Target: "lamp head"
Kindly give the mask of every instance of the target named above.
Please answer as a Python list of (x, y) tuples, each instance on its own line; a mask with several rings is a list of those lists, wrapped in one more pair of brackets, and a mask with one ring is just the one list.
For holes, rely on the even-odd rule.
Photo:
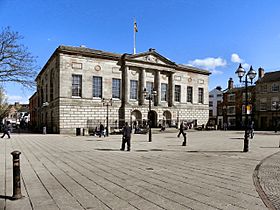
[(235, 73), (235, 75), (236, 73), (239, 78), (241, 83), (241, 78), (244, 76), (245, 72), (244, 68), (242, 67), (241, 62), (238, 68)]

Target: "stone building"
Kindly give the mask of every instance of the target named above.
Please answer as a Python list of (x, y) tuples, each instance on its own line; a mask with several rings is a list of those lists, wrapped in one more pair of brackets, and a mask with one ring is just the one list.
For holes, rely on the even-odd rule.
[[(208, 84), (209, 72), (198, 68), (177, 64), (162, 56), (153, 49), (143, 53), (133, 54), (120, 54), (112, 53), (80, 47), (59, 46), (51, 56), (36, 78), (37, 86), (37, 92), (34, 96), (38, 97), (37, 118), (37, 127), (47, 126), (48, 132), (54, 133), (65, 133), (74, 134), (78, 128), (91, 128), (96, 126), (100, 123), (106, 124), (106, 117), (108, 117), (109, 129), (120, 126), (126, 121), (131, 122), (136, 120), (139, 125), (148, 120), (148, 111), (152, 127), (155, 127), (162, 123), (166, 123), (171, 126), (182, 120), (194, 121), (198, 125), (207, 123), (209, 113), (208, 104)], [(154, 90), (157, 93), (153, 97), (151, 112), (149, 112), (149, 100), (143, 95), (144, 87), (150, 95)], [(108, 101), (103, 103), (104, 99)]]
[(256, 123), (255, 121), (256, 126), (260, 129), (266, 130), (267, 129), (272, 130), (276, 128), (274, 127), (279, 127), (280, 119), (280, 71), (276, 71), (272, 72), (264, 73), (264, 69), (260, 68), (259, 71), (259, 78), (256, 84), (256, 96), (255, 115)]
[(212, 89), (209, 93), (209, 118), (208, 125), (217, 125), (218, 128), (221, 128), (223, 124), (223, 118), (220, 116), (221, 110), (220, 111), (222, 100), (223, 102), (223, 92), (221, 86), (217, 86), (216, 88)]

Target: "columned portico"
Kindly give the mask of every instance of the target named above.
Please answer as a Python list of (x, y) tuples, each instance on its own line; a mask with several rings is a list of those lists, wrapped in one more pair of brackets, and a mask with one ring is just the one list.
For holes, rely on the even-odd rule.
[(139, 87), (138, 97), (139, 99), (139, 105), (144, 105), (145, 103), (145, 99), (143, 93), (143, 91), (146, 85), (146, 78), (145, 73), (146, 75), (146, 70), (144, 68), (140, 68), (139, 73), (139, 84), (140, 82)]
[(160, 104), (161, 96), (161, 86), (160, 75), (160, 71), (156, 70), (154, 76), (155, 74), (154, 78), (155, 90), (157, 91), (157, 95), (155, 97), (155, 106), (158, 106)]
[(174, 73), (172, 72), (170, 72), (170, 74), (168, 78), (168, 106), (171, 107), (174, 105), (174, 98), (173, 94), (174, 90)]

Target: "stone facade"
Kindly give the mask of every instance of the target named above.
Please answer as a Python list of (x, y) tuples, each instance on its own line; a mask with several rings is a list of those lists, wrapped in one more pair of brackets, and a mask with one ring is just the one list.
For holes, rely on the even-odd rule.
[[(133, 55), (129, 54), (118, 54), (105, 52), (82, 47), (77, 47), (59, 46), (52, 55), (44, 67), (38, 75), (36, 79), (37, 85), (38, 107), (38, 127), (46, 126), (48, 131), (52, 133), (63, 133), (74, 134), (77, 128), (91, 128), (97, 126), (100, 122), (106, 125), (106, 117), (108, 113), (108, 119), (109, 129), (121, 126), (125, 121), (132, 122), (137, 120), (139, 124), (148, 119), (149, 105), (149, 101), (143, 96), (143, 91), (148, 85), (152, 85), (157, 94), (153, 98), (150, 118), (153, 126), (158, 126), (161, 122), (166, 122), (171, 126), (181, 120), (195, 121), (199, 125), (207, 123), (209, 110), (208, 109), (208, 79), (210, 72), (192, 67), (176, 64), (162, 56), (152, 49), (147, 52)], [(113, 79), (121, 82), (119, 85), (120, 93), (119, 97), (112, 97), (113, 87)], [(187, 91), (188, 87), (192, 89), (192, 94), (191, 101), (187, 103)], [(80, 88), (75, 89), (74, 78), (76, 76), (81, 79), (79, 82)], [(162, 96), (162, 84), (167, 86), (166, 97)], [(112, 99), (112, 104), (106, 106), (102, 99)], [(136, 98), (132, 97), (134, 89), (132, 90), (133, 84), (135, 84)], [(94, 90), (101, 90), (100, 95), (93, 95)], [(73, 96), (73, 90), (79, 92), (79, 96)], [(100, 83), (95, 83), (93, 77), (96, 77)]]

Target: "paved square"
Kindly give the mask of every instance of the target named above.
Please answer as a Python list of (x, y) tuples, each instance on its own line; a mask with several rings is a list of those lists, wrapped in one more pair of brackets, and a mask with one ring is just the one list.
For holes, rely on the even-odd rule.
[[(122, 209), (182, 209), (266, 209), (255, 188), (252, 176), (257, 164), (267, 156), (279, 151), (278, 147), (280, 135), (275, 135), (271, 132), (257, 132), (253, 140), (250, 140), (250, 151), (246, 153), (241, 152), (243, 148), (243, 131), (189, 131), (188, 136), (188, 143), (186, 147), (181, 146), (183, 138), (177, 138), (177, 133), (161, 133), (153, 134), (153, 141), (149, 143), (146, 135), (132, 135), (132, 151), (119, 151), (121, 142), (121, 136), (115, 135), (104, 138), (89, 136), (37, 135), (13, 134), (11, 139), (0, 139), (0, 209), (14, 210), (19, 209), (40, 209), (44, 210), (51, 209)], [(12, 201), (8, 199), (12, 194), (12, 157), (10, 153), (15, 150), (21, 151), (22, 193), (24, 197), (20, 200)]]

